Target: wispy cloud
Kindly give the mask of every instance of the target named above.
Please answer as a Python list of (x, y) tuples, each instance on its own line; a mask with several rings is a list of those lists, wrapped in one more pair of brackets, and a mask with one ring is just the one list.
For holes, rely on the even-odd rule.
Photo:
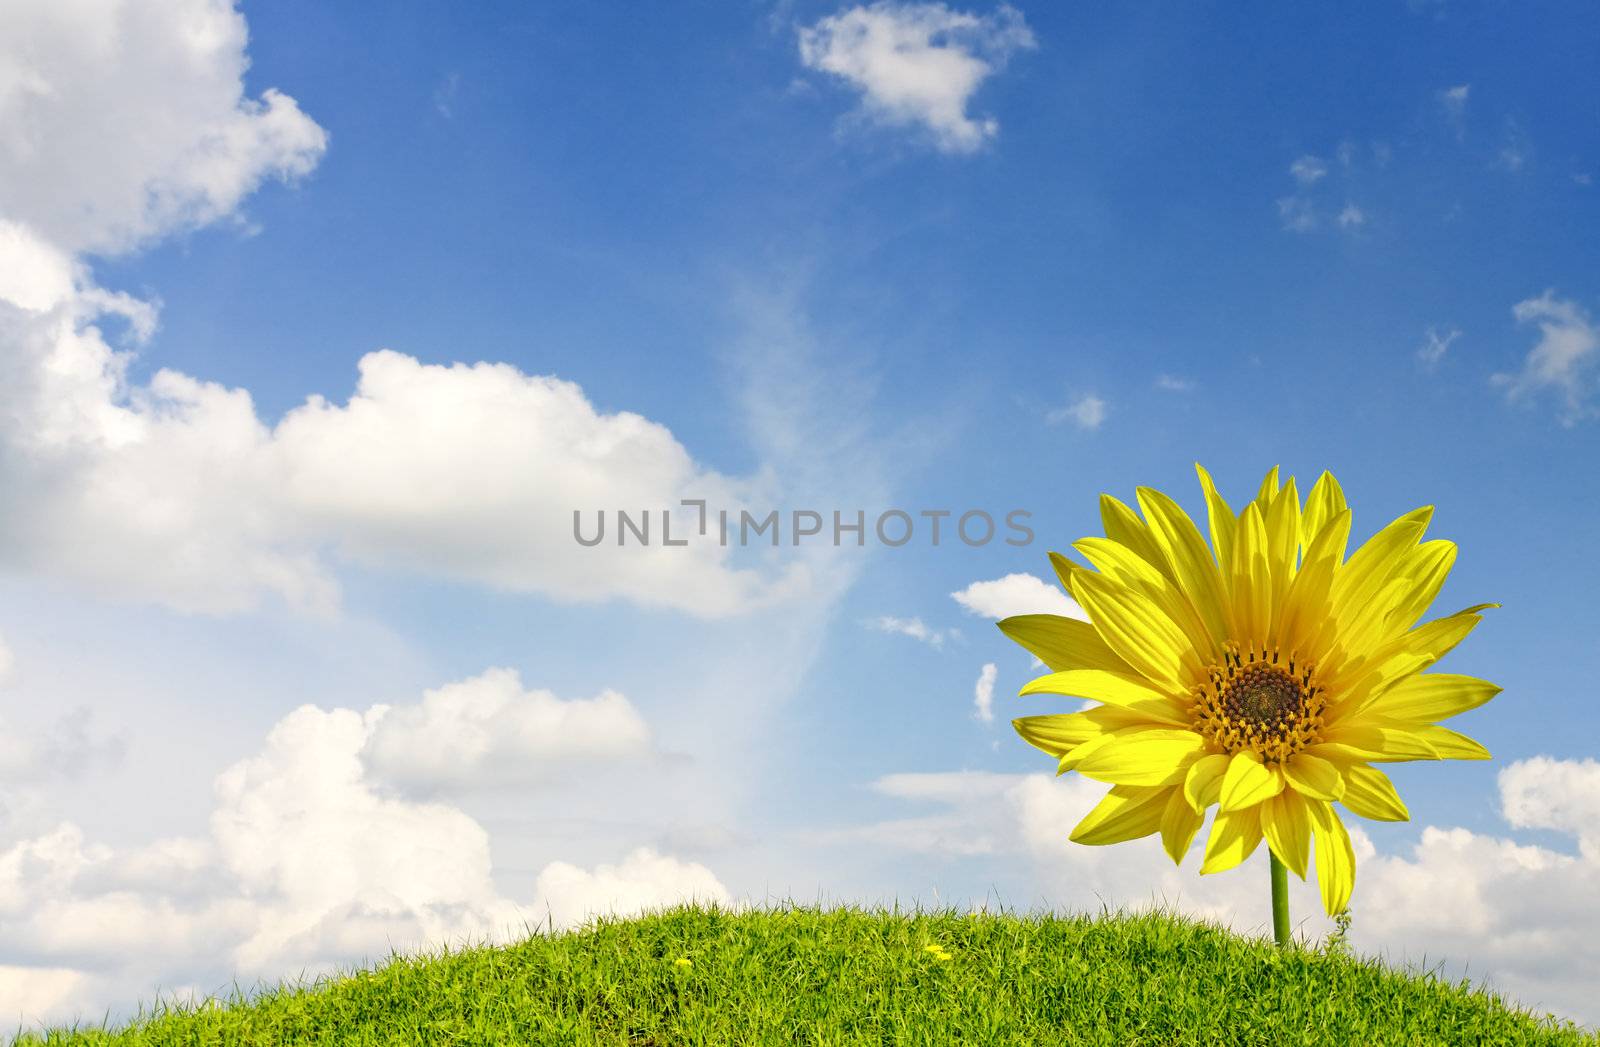
[(992, 706), (994, 689), (997, 675), (997, 665), (993, 663), (985, 663), (982, 668), (974, 688), (975, 717), (985, 723), (992, 723), (994, 718)]
[(1290, 174), (1302, 185), (1309, 186), (1315, 183), (1327, 175), (1328, 169), (1324, 161), (1314, 155), (1307, 154), (1300, 157), (1290, 165)]
[(1443, 360), (1451, 345), (1460, 337), (1462, 332), (1455, 328), (1441, 333), (1438, 328), (1430, 327), (1425, 334), (1425, 341), (1416, 353), (1418, 361), (1427, 369), (1433, 369)]
[(997, 579), (973, 582), (964, 589), (951, 593), (951, 597), (971, 614), (997, 619), (1026, 614), (1054, 614), (1087, 621), (1086, 613), (1061, 589), (1027, 573), (1017, 572)]
[(1455, 133), (1458, 140), (1465, 136), (1465, 115), (1470, 92), (1470, 84), (1461, 84), (1436, 91), (1436, 97)]
[(879, 616), (867, 620), (864, 624), (869, 628), (885, 633), (909, 637), (937, 648), (941, 648), (947, 640), (959, 635), (958, 630), (941, 630), (930, 627), (920, 617), (904, 618), (892, 616)]
[(987, 16), (955, 11), (941, 3), (879, 3), (847, 9), (799, 30), (799, 51), (804, 66), (842, 79), (862, 94), (857, 119), (886, 127), (919, 127), (930, 133), (935, 147), (947, 153), (974, 153), (998, 134), (999, 124), (993, 117), (970, 115), (968, 108), (973, 96), (987, 78), (999, 71), (1016, 51), (1036, 47), (1035, 37), (1019, 11), (1006, 5)]
[(1085, 393), (1067, 405), (1050, 411), (1046, 414), (1046, 422), (1050, 425), (1058, 425), (1069, 422), (1082, 429), (1092, 431), (1098, 429), (1106, 419), (1109, 409), (1107, 402), (1098, 396), (1091, 393)]
[(1592, 370), (1600, 350), (1600, 329), (1583, 308), (1571, 300), (1557, 298), (1553, 290), (1546, 290), (1541, 296), (1516, 303), (1512, 313), (1519, 324), (1537, 324), (1540, 332), (1539, 340), (1528, 354), (1518, 372), (1493, 374), (1491, 382), (1503, 390), (1511, 402), (1525, 401), (1547, 391), (1554, 393), (1560, 401), (1559, 421), (1565, 426), (1571, 426), (1595, 413), (1591, 401), (1595, 391)]
[(1156, 388), (1164, 391), (1175, 392), (1188, 392), (1194, 390), (1195, 382), (1191, 379), (1167, 373), (1162, 373), (1157, 375), (1154, 383)]

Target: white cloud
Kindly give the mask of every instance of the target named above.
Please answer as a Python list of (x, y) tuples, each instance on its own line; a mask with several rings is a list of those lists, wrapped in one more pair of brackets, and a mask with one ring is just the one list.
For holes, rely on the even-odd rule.
[(993, 723), (993, 695), (998, 670), (996, 663), (985, 663), (982, 668), (974, 689), (975, 716), (984, 723)]
[(1319, 220), (1313, 206), (1309, 200), (1301, 196), (1290, 196), (1278, 199), (1277, 207), (1282, 227), (1288, 231), (1304, 233), (1313, 231), (1319, 226)]
[(1066, 406), (1049, 411), (1046, 416), (1046, 424), (1057, 425), (1069, 422), (1084, 430), (1093, 431), (1101, 426), (1108, 414), (1109, 409), (1106, 401), (1090, 392), (1082, 395)]
[(711, 871), (702, 865), (658, 854), (646, 846), (632, 851), (618, 865), (600, 864), (591, 872), (565, 862), (552, 862), (541, 871), (536, 881), (536, 908), (558, 928), (578, 926), (595, 914), (627, 916), (692, 900), (729, 906), (734, 899)]
[(9, 680), (14, 670), (15, 662), (14, 655), (2, 636), (0, 636), (0, 686), (5, 685)]
[(229, 215), (266, 178), (292, 179), (310, 172), (326, 148), (327, 134), (299, 109), (294, 99), (269, 87), (258, 100), (243, 96), (247, 26), (232, 4), (218, 0), (185, 0), (107, 5), (56, 0), (14, 0), (0, 9), (0, 218), (24, 221), (38, 234), (71, 254), (121, 252), (172, 231), (200, 226)]
[(953, 630), (939, 630), (928, 626), (920, 617), (902, 618), (891, 616), (879, 616), (869, 620), (865, 623), (868, 627), (884, 633), (906, 636), (928, 644), (936, 648), (942, 647), (946, 640), (960, 634)]
[(1001, 619), (1017, 615), (1039, 613), (1059, 615), (1087, 621), (1087, 615), (1065, 592), (1031, 574), (1018, 572), (997, 579), (973, 582), (963, 590), (951, 593), (952, 598), (970, 613), (987, 618)]
[(1458, 139), (1464, 136), (1465, 128), (1465, 114), (1470, 92), (1470, 84), (1461, 84), (1436, 91), (1436, 97), (1443, 109), (1447, 119), (1454, 128)]
[(1417, 350), (1416, 357), (1424, 367), (1431, 369), (1437, 366), (1444, 358), (1450, 347), (1463, 334), (1458, 328), (1442, 332), (1437, 328), (1431, 327), (1426, 331), (1424, 344)]
[[(121, 736), (103, 737), (93, 730), (93, 718), (86, 708), (78, 708), (56, 718), (45, 731), (29, 735), (7, 724), (5, 717), (0, 716), (0, 784), (30, 783), (53, 777), (74, 777), (91, 768), (105, 768), (121, 759), (125, 749), (125, 741)], [(8, 653), (0, 646), (0, 668)], [(0, 804), (1, 818), (4, 804)]]
[[(1503, 814), (1512, 827), (1556, 830), (1578, 838), (1579, 855), (1461, 829), (1423, 828), (1409, 854), (1379, 854), (1355, 817), (1346, 818), (1358, 857), (1352, 940), (1362, 952), (1383, 954), (1391, 963), (1444, 964), (1458, 976), (1467, 972), (1528, 1005), (1594, 1024), (1600, 1020), (1591, 989), (1600, 977), (1600, 912), (1592, 903), (1600, 872), (1600, 763), (1539, 758), (1513, 763), (1499, 773)], [(817, 834), (818, 841), (958, 857), (993, 856), (1009, 865), (1012, 854), (1032, 859), (1031, 896), (1043, 894), (1055, 908), (1096, 910), (1100, 907), (1167, 905), (1259, 935), (1271, 925), (1263, 893), (1264, 860), (1259, 854), (1239, 870), (1200, 878), (1196, 853), (1175, 869), (1154, 838), (1108, 847), (1084, 847), (1068, 842), (1069, 831), (1104, 794), (1106, 786), (1080, 776), (960, 772), (886, 775), (873, 783), (875, 791), (912, 802), (939, 805), (936, 812)], [(1291, 879), (1290, 899), (1297, 932), (1316, 940), (1333, 929), (1321, 910), (1314, 883)]]
[(1293, 162), (1290, 167), (1290, 173), (1300, 185), (1309, 186), (1326, 176), (1328, 170), (1326, 164), (1317, 156), (1308, 154), (1300, 157)]
[(611, 690), (586, 700), (563, 700), (546, 690), (525, 691), (515, 670), (492, 669), (482, 675), (426, 692), (420, 704), (385, 709), (376, 718), (361, 756), (374, 775), (385, 781), (419, 791), (546, 781), (572, 761), (615, 760), (647, 757), (651, 751), (651, 732), (627, 697)]
[[(322, 154), (323, 133), (283, 95), (270, 92), (258, 103), (242, 98), (245, 22), (228, 4), (195, 0), (120, 6), (92, 17), (76, 6), (29, 1), (0, 13), (0, 156), (0, 480), (17, 510), (0, 518), (0, 561), (14, 568), (65, 575), (101, 591), (193, 611), (224, 613), (253, 607), (265, 593), (320, 612), (337, 605), (336, 558), (579, 602), (621, 598), (713, 616), (731, 614), (805, 588), (803, 565), (767, 577), (732, 566), (730, 550), (697, 535), (688, 547), (663, 546), (660, 512), (693, 497), (739, 509), (744, 490), (698, 465), (664, 427), (628, 412), (602, 413), (571, 383), (492, 364), (430, 366), (389, 350), (366, 355), (354, 394), (342, 405), (314, 397), (272, 427), (261, 420), (249, 393), (162, 368), (143, 385), (128, 380), (133, 353), (155, 330), (156, 306), (95, 285), (85, 253), (126, 250), (229, 215), (263, 178), (305, 174)], [(651, 546), (581, 548), (572, 535), (572, 511), (616, 513), (622, 507), (655, 511)], [(676, 539), (689, 529), (690, 512), (678, 507)]]
[(1353, 203), (1347, 203), (1337, 217), (1337, 222), (1341, 229), (1355, 229), (1365, 225), (1368, 219), (1364, 211)]
[[(612, 909), (625, 914), (691, 897), (728, 901), (728, 893), (706, 867), (636, 849), (617, 867), (602, 865), (591, 873), (562, 861), (545, 862), (523, 901), (501, 894), (493, 882), (489, 834), (479, 822), (454, 806), (393, 796), (368, 760), (383, 722), (399, 714), (406, 730), (436, 725), (446, 745), (458, 747), (463, 731), (457, 696), (466, 694), (500, 726), (515, 731), (533, 719), (573, 737), (513, 740), (501, 753), (523, 745), (529, 759), (611, 756), (598, 751), (593, 733), (602, 717), (617, 718), (614, 700), (556, 704), (542, 692), (523, 693), (513, 679), (491, 673), (426, 695), (422, 706), (324, 710), (305, 705), (275, 725), (260, 752), (218, 775), (209, 835), (119, 848), (91, 842), (71, 823), (0, 849), (0, 936), (17, 983), (36, 985), (40, 995), (0, 999), (0, 1022), (57, 1020), (127, 1005), (159, 986), (216, 986), (237, 975), (247, 980), (324, 971), (401, 949), (510, 938), (552, 917), (556, 929), (567, 928), (588, 912)], [(496, 774), (480, 751), (464, 758), (491, 780)]]
[(1157, 374), (1154, 384), (1156, 388), (1164, 391), (1175, 392), (1190, 392), (1196, 387), (1193, 379), (1166, 373)]
[(1535, 323), (1539, 329), (1541, 337), (1525, 359), (1520, 372), (1495, 374), (1490, 381), (1504, 390), (1510, 401), (1524, 401), (1547, 391), (1554, 393), (1561, 402), (1560, 421), (1569, 427), (1594, 413), (1590, 400), (1594, 393), (1593, 369), (1600, 344), (1600, 328), (1583, 308), (1571, 300), (1557, 298), (1553, 290), (1546, 290), (1541, 296), (1516, 303), (1512, 313), (1519, 324)]
[(922, 126), (942, 152), (968, 153), (978, 150), (998, 133), (998, 123), (991, 117), (974, 117), (967, 111), (973, 96), (987, 78), (1004, 67), (1011, 54), (1037, 45), (1019, 11), (1004, 4), (989, 16), (955, 11), (943, 4), (882, 2), (852, 7), (798, 30), (801, 61), (809, 68), (842, 78), (862, 94), (860, 116), (869, 122), (892, 127)]

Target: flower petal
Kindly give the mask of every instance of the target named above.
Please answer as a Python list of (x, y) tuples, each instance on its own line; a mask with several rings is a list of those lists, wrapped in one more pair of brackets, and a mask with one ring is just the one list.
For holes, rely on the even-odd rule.
[(1055, 671), (1084, 668), (1123, 672), (1131, 671), (1129, 665), (1113, 652), (1089, 622), (1050, 614), (1029, 614), (1007, 618), (997, 623), (1001, 631)]
[(1163, 571), (1147, 562), (1128, 547), (1106, 538), (1089, 537), (1074, 543), (1074, 547), (1102, 575), (1146, 597), (1184, 632), (1190, 647), (1206, 662), (1216, 662), (1221, 656), (1220, 639), (1201, 618), (1188, 597)]
[(1338, 800), (1343, 794), (1346, 787), (1337, 765), (1326, 759), (1304, 752), (1293, 754), (1284, 765), (1284, 771), (1289, 785), (1303, 795), (1322, 800)]
[(1206, 498), (1208, 513), (1208, 525), (1217, 565), (1225, 583), (1227, 566), (1231, 564), (1231, 551), (1238, 518), (1218, 491), (1210, 474), (1197, 462), (1195, 467)]
[(1117, 785), (1078, 824), (1069, 835), (1072, 842), (1088, 845), (1107, 845), (1143, 837), (1159, 831), (1171, 789)]
[(1436, 759), (1477, 760), (1492, 759), (1491, 753), (1477, 741), (1451, 729), (1436, 724), (1407, 729), (1436, 752)]
[(1372, 598), (1405, 561), (1407, 554), (1417, 543), (1425, 531), (1432, 514), (1432, 507), (1422, 507), (1396, 519), (1361, 546), (1337, 572), (1330, 596), (1335, 617), (1342, 630), (1361, 615)]
[(1311, 823), (1305, 800), (1293, 790), (1287, 790), (1270, 798), (1261, 805), (1261, 822), (1263, 834), (1273, 852), (1285, 866), (1304, 881), (1307, 871), (1308, 853), (1311, 840)]
[(1109, 494), (1102, 494), (1100, 500), (1101, 517), (1105, 533), (1108, 538), (1129, 548), (1147, 562), (1161, 569), (1165, 568), (1164, 559), (1148, 527), (1129, 506)]
[(1322, 801), (1305, 801), (1315, 836), (1316, 873), (1325, 910), (1330, 917), (1336, 915), (1346, 908), (1353, 889), (1355, 874), (1355, 855), (1349, 836), (1331, 805)]
[(1206, 627), (1215, 646), (1227, 637), (1228, 631), (1218, 570), (1208, 545), (1191, 519), (1171, 498), (1152, 488), (1142, 487), (1137, 490), (1138, 502), (1149, 524), (1150, 534), (1162, 553), (1170, 574)]
[(1105, 729), (1081, 713), (1042, 715), (1017, 718), (1012, 720), (1012, 725), (1019, 735), (1031, 745), (1051, 755), (1062, 756), (1075, 747), (1105, 732)]
[(1185, 797), (1182, 789), (1174, 788), (1168, 801), (1161, 822), (1162, 845), (1175, 864), (1179, 864), (1190, 848), (1197, 833), (1204, 821), (1204, 814), (1194, 809)]
[(1205, 740), (1192, 731), (1173, 728), (1156, 728), (1118, 732), (1107, 737), (1103, 744), (1088, 743), (1096, 747), (1076, 763), (1076, 769), (1085, 776), (1113, 784), (1152, 786), (1172, 785), (1183, 781), (1189, 765), (1204, 751)]
[(1225, 871), (1238, 865), (1252, 854), (1262, 839), (1260, 807), (1256, 806), (1232, 812), (1219, 812), (1213, 822), (1200, 871), (1202, 875)]
[(1325, 728), (1322, 733), (1323, 741), (1306, 749), (1309, 754), (1326, 758), (1330, 756), (1374, 762), (1396, 762), (1439, 759), (1438, 754), (1425, 738), (1418, 734), (1418, 729), (1360, 723), (1356, 725), (1340, 724)]
[(1457, 674), (1432, 673), (1415, 675), (1402, 680), (1385, 690), (1362, 710), (1362, 714), (1392, 720), (1433, 723), (1480, 706), (1501, 692), (1501, 687), (1484, 680)]
[(1184, 780), (1183, 791), (1186, 799), (1197, 812), (1203, 812), (1206, 808), (1220, 799), (1223, 778), (1230, 763), (1230, 756), (1224, 752), (1201, 757), (1190, 765)]
[[(1306, 499), (1304, 512), (1301, 519), (1302, 537), (1302, 547), (1307, 548), (1328, 523), (1347, 508), (1343, 493), (1336, 479), (1331, 473), (1324, 471), (1313, 486)], [(1343, 560), (1344, 550), (1342, 544), (1338, 551), (1339, 560)]]
[(1229, 812), (1255, 805), (1280, 792), (1284, 787), (1284, 780), (1281, 774), (1263, 764), (1259, 755), (1252, 751), (1245, 750), (1233, 754), (1224, 776), (1220, 795), (1222, 812)]
[(1271, 575), (1265, 523), (1256, 503), (1252, 502), (1243, 511), (1236, 531), (1231, 570), (1232, 616), (1233, 636), (1246, 642), (1261, 643), (1267, 639), (1272, 606), (1271, 593)]
[(1107, 645), (1135, 670), (1156, 681), (1183, 690), (1185, 681), (1197, 677), (1202, 670), (1184, 633), (1146, 597), (1097, 574), (1081, 570), (1074, 579), (1078, 599)]
[(1383, 772), (1364, 763), (1353, 763), (1343, 769), (1344, 793), (1341, 799), (1346, 807), (1359, 816), (1378, 821), (1409, 821), (1409, 812), (1390, 780)]
[(1263, 518), (1267, 537), (1268, 558), (1272, 581), (1272, 620), (1276, 621), (1281, 614), (1285, 596), (1297, 570), (1299, 547), (1301, 510), (1294, 478), (1290, 477), (1272, 501)]
[(1043, 693), (1075, 696), (1102, 702), (1125, 709), (1143, 718), (1186, 728), (1191, 722), (1186, 706), (1168, 694), (1151, 687), (1147, 679), (1132, 673), (1120, 673), (1094, 669), (1074, 669), (1042, 676), (1026, 684), (1019, 693), (1024, 696)]

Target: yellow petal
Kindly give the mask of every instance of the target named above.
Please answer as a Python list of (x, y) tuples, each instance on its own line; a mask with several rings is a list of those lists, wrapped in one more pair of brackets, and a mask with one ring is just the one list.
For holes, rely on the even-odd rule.
[(1125, 672), (1131, 671), (1127, 663), (1113, 652), (1090, 623), (1066, 617), (1046, 614), (1030, 614), (1007, 618), (997, 623), (1001, 631), (1055, 671), (1083, 668)]
[(1264, 519), (1253, 501), (1243, 510), (1235, 536), (1231, 586), (1233, 617), (1233, 637), (1248, 643), (1261, 643), (1267, 640), (1272, 606), (1271, 593), (1271, 575)]
[(1162, 684), (1184, 691), (1187, 682), (1203, 672), (1183, 631), (1147, 598), (1102, 576), (1085, 571), (1075, 578), (1078, 599), (1107, 645), (1135, 670)]
[(1204, 755), (1190, 765), (1185, 777), (1183, 791), (1186, 799), (1197, 813), (1219, 800), (1224, 776), (1230, 764), (1230, 755), (1223, 753)]
[(1151, 536), (1163, 555), (1169, 574), (1200, 617), (1215, 645), (1227, 637), (1228, 625), (1225, 617), (1220, 578), (1209, 547), (1191, 519), (1171, 498), (1156, 490), (1142, 486), (1137, 491), (1138, 500), (1148, 522)]
[(1132, 673), (1118, 673), (1095, 669), (1074, 669), (1042, 676), (1026, 684), (1019, 693), (1024, 696), (1042, 693), (1076, 696), (1102, 702), (1125, 709), (1147, 719), (1186, 728), (1191, 722), (1186, 706), (1168, 694), (1153, 688), (1145, 678)]
[(1315, 837), (1316, 873), (1325, 910), (1330, 916), (1336, 915), (1346, 908), (1353, 889), (1355, 874), (1355, 855), (1349, 836), (1331, 805), (1322, 801), (1305, 801)]
[(1175, 864), (1180, 864), (1191, 845), (1204, 820), (1204, 815), (1193, 808), (1184, 796), (1183, 790), (1174, 788), (1164, 810), (1160, 829), (1164, 848)]
[(1454, 543), (1443, 540), (1434, 540), (1423, 543), (1411, 552), (1402, 568), (1402, 573), (1409, 583), (1401, 597), (1388, 612), (1384, 627), (1388, 634), (1398, 634), (1410, 629), (1430, 606), (1445, 582), (1456, 558), (1457, 548)]
[(1327, 758), (1329, 754), (1368, 761), (1391, 762), (1439, 759), (1437, 752), (1416, 729), (1360, 723), (1352, 725), (1340, 724), (1325, 728), (1322, 734), (1323, 741), (1306, 749), (1310, 755)]
[(1338, 766), (1329, 760), (1304, 752), (1299, 752), (1290, 757), (1283, 767), (1289, 786), (1303, 795), (1322, 800), (1337, 800), (1342, 796), (1345, 786)]
[(1402, 680), (1385, 690), (1362, 710), (1362, 714), (1392, 720), (1433, 723), (1480, 706), (1501, 692), (1501, 688), (1490, 682), (1464, 675), (1433, 673), (1415, 675)]
[(1173, 728), (1125, 730), (1108, 736), (1103, 744), (1090, 743), (1095, 748), (1077, 762), (1076, 769), (1085, 776), (1113, 784), (1152, 786), (1177, 784), (1183, 780), (1189, 765), (1204, 751), (1205, 741), (1193, 731)]
[(1273, 852), (1285, 866), (1304, 881), (1307, 872), (1308, 852), (1311, 840), (1311, 824), (1305, 801), (1294, 790), (1286, 790), (1264, 802), (1261, 807), (1261, 824), (1263, 834)]
[(1272, 581), (1272, 618), (1275, 622), (1282, 609), (1285, 596), (1297, 570), (1300, 534), (1300, 506), (1294, 478), (1290, 477), (1275, 497), (1263, 518), (1267, 537), (1268, 558)]
[(1363, 544), (1337, 572), (1330, 597), (1335, 617), (1343, 630), (1362, 613), (1371, 599), (1405, 561), (1408, 551), (1415, 546), (1425, 531), (1432, 514), (1432, 507), (1423, 507), (1399, 517)]
[(1226, 571), (1231, 562), (1231, 549), (1238, 518), (1217, 490), (1210, 475), (1200, 464), (1196, 463), (1196, 470), (1206, 498), (1208, 514), (1208, 525), (1215, 554), (1215, 560), (1226, 582)]
[[(1345, 499), (1337, 481), (1331, 473), (1325, 471), (1318, 479), (1307, 496), (1301, 521), (1303, 546), (1309, 548), (1312, 542), (1327, 524), (1340, 513), (1347, 510)], [(1343, 560), (1344, 550), (1342, 544), (1338, 553), (1339, 560)]]
[(1255, 500), (1260, 510), (1264, 515), (1271, 502), (1280, 489), (1279, 478), (1279, 467), (1275, 465), (1267, 473), (1259, 489)]
[(1138, 556), (1159, 568), (1164, 566), (1163, 558), (1147, 526), (1130, 507), (1108, 494), (1102, 494), (1100, 501), (1102, 521), (1106, 537), (1133, 550)]
[(1072, 831), (1070, 838), (1072, 842), (1088, 845), (1106, 845), (1144, 837), (1159, 830), (1171, 788), (1150, 788), (1120, 785), (1113, 788)]
[(1281, 791), (1285, 784), (1281, 774), (1265, 766), (1258, 755), (1252, 751), (1246, 750), (1234, 753), (1224, 776), (1220, 795), (1222, 812), (1230, 812), (1257, 804)]
[(1407, 729), (1432, 749), (1438, 759), (1483, 760), (1492, 759), (1490, 752), (1475, 740), (1446, 727), (1435, 725), (1426, 725)]
[(1059, 582), (1067, 593), (1075, 599), (1073, 592), (1072, 576), (1080, 567), (1058, 552), (1050, 551), (1048, 555)]
[(1219, 812), (1213, 822), (1200, 872), (1204, 875), (1228, 870), (1238, 865), (1251, 855), (1262, 839), (1259, 805), (1232, 812)]
[(1383, 821), (1409, 821), (1409, 812), (1390, 780), (1383, 772), (1364, 763), (1353, 763), (1343, 769), (1345, 787), (1342, 803), (1354, 813), (1369, 819)]
[(1089, 537), (1074, 543), (1074, 548), (1104, 576), (1146, 597), (1182, 630), (1191, 648), (1206, 662), (1215, 662), (1221, 658), (1220, 636), (1214, 634), (1200, 616), (1189, 599), (1163, 571), (1147, 562), (1126, 546), (1105, 538)]
[(1051, 755), (1062, 756), (1075, 747), (1105, 732), (1101, 726), (1088, 718), (1084, 713), (1032, 716), (1013, 719), (1011, 724), (1021, 737), (1031, 745)]
[(1310, 539), (1300, 568), (1286, 594), (1277, 638), (1280, 645), (1299, 652), (1307, 659), (1319, 661), (1332, 638), (1330, 593), (1334, 577), (1340, 565), (1350, 529), (1352, 516), (1348, 509), (1341, 509)]

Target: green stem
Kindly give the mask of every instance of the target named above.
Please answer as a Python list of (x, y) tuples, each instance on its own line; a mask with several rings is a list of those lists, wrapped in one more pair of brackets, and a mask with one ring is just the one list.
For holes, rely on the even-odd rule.
[(1290, 927), (1288, 903), (1288, 889), (1287, 870), (1279, 858), (1269, 850), (1273, 921), (1276, 944), (1281, 948), (1287, 948), (1290, 944)]

